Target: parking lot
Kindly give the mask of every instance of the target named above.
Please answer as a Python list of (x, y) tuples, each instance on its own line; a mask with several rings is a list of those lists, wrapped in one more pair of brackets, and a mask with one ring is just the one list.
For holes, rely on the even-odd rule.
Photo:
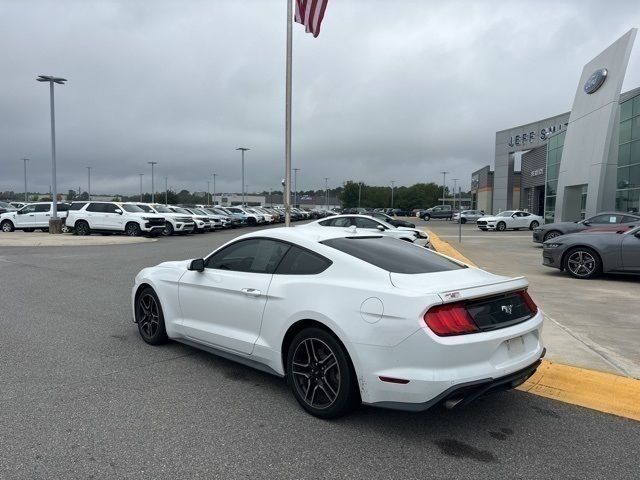
[[(280, 379), (176, 343), (156, 348), (142, 342), (131, 319), (130, 290), (135, 274), (142, 268), (164, 261), (202, 256), (224, 242), (252, 228), (135, 244), (75, 247), (3, 247), (0, 252), (2, 294), (0, 356), (3, 367), (0, 372), (1, 400), (0, 478), (402, 478), (635, 478), (637, 470), (639, 423), (516, 391), (493, 395), (459, 410), (449, 411), (438, 408), (419, 415), (364, 407), (341, 421), (323, 422), (302, 412)], [(532, 293), (548, 314), (580, 332), (594, 332), (593, 341), (606, 346), (603, 323), (628, 319), (617, 299), (608, 316), (579, 325), (580, 309), (588, 309), (586, 289), (593, 295), (617, 294), (619, 299), (638, 286), (638, 281), (609, 279), (581, 283), (535, 264), (540, 249), (530, 245), (531, 254), (522, 254), (524, 272), (532, 282)], [(491, 271), (503, 273), (520, 268), (499, 259), (517, 245), (524, 248), (527, 232), (499, 234), (468, 231), (461, 250)], [(567, 318), (558, 307), (576, 292), (583, 297), (571, 302), (579, 312)], [(478, 257), (484, 242), (495, 242), (498, 235), (505, 236), (499, 247)], [(445, 238), (453, 232), (451, 224), (430, 222)], [(635, 331), (630, 320), (626, 335), (631, 343)]]
[(515, 276), (525, 275), (529, 281), (531, 294), (546, 314), (545, 340), (549, 345), (549, 358), (564, 363), (640, 378), (640, 353), (637, 347), (640, 343), (640, 318), (638, 311), (640, 280), (637, 276), (606, 275), (592, 280), (577, 280), (558, 270), (542, 266), (542, 245), (531, 242), (531, 231), (482, 232), (473, 224), (462, 225), (462, 243), (458, 243), (459, 224), (445, 221), (420, 222), (481, 267), (494, 273)]

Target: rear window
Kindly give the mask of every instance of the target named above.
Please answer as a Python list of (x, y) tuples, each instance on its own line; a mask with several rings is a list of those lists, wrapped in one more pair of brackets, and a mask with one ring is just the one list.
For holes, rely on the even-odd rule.
[(438, 255), (426, 248), (415, 245), (405, 241), (388, 237), (344, 237), (323, 241), (322, 243), (392, 273), (413, 274), (432, 273), (467, 268)]

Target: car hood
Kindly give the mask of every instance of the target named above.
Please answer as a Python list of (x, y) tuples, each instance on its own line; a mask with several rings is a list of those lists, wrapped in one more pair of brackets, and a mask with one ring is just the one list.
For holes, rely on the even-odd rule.
[(182, 260), (178, 261), (169, 261), (163, 262), (157, 265), (157, 267), (167, 268), (178, 269), (187, 269), (189, 264), (192, 260)]
[(527, 288), (528, 283), (524, 277), (512, 278), (493, 274), (477, 268), (464, 268), (455, 270), (421, 274), (409, 274), (389, 273), (391, 282), (397, 288), (421, 294), (438, 294), (444, 302), (476, 298), (499, 293)]

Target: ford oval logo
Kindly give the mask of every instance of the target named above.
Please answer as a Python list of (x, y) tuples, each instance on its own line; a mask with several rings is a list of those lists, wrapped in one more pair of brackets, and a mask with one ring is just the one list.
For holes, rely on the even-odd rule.
[(584, 90), (587, 94), (591, 94), (595, 92), (602, 86), (606, 79), (608, 74), (608, 70), (606, 68), (602, 68), (595, 71), (587, 80), (584, 85)]

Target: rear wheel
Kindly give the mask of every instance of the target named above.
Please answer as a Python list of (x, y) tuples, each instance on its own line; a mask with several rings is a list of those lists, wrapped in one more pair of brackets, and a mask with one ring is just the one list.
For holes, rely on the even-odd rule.
[(89, 224), (85, 221), (77, 221), (75, 225), (75, 231), (77, 235), (89, 235), (91, 232), (89, 226)]
[(506, 230), (506, 226), (505, 222), (499, 222), (496, 226), (496, 230), (500, 231), (504, 231)]
[(141, 229), (138, 223), (134, 222), (131, 222), (125, 225), (125, 234), (128, 236), (140, 236), (141, 234)]
[(589, 279), (594, 277), (601, 273), (602, 265), (599, 255), (592, 249), (585, 247), (575, 247), (565, 254), (564, 262), (564, 267), (572, 277), (580, 279)]
[(140, 335), (145, 342), (155, 346), (166, 342), (168, 338), (166, 332), (163, 313), (158, 297), (154, 290), (150, 287), (146, 287), (140, 293), (137, 298), (136, 303), (135, 315)]
[(529, 226), (529, 229), (532, 230), (538, 227), (539, 226), (539, 222), (534, 220), (534, 222), (533, 220)]
[(465, 218), (461, 218), (460, 221), (460, 223), (465, 224), (467, 223), (467, 219)]
[(355, 373), (345, 350), (333, 335), (322, 329), (313, 327), (305, 329), (296, 335), (289, 348), (287, 355), (287, 380), (297, 401), (306, 411), (315, 416), (326, 419), (337, 418), (350, 412), (357, 404), (359, 400), (358, 390)]
[(3, 232), (10, 233), (8, 232), (13, 232), (15, 228), (13, 223), (7, 219), (0, 224), (0, 228), (1, 228)]

